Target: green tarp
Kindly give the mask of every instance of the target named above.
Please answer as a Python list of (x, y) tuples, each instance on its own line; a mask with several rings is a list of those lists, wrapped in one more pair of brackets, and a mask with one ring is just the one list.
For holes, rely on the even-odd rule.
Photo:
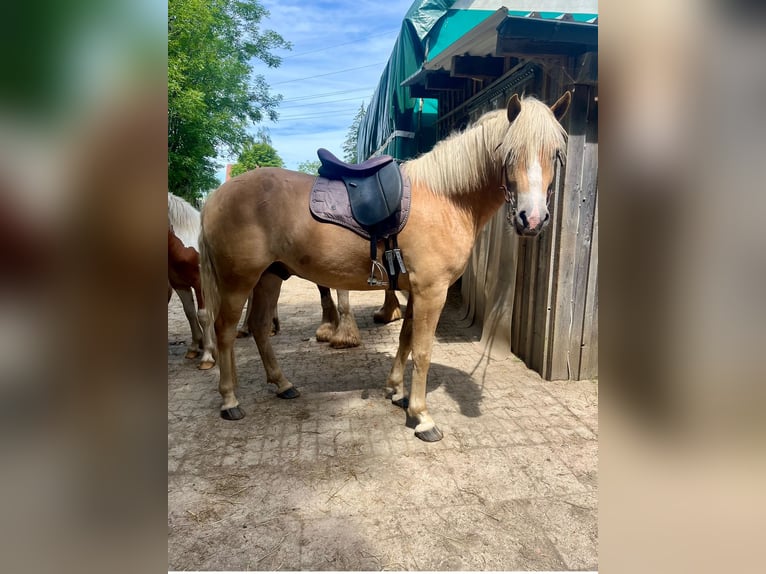
[[(358, 158), (367, 158), (373, 155), (387, 154), (401, 160), (408, 159), (430, 149), (436, 141), (436, 123), (438, 112), (438, 101), (434, 99), (409, 97), (409, 88), (400, 86), (402, 82), (417, 72), (427, 59), (432, 59), (472, 29), (494, 14), (495, 10), (452, 10), (455, 0), (415, 0), (404, 17), (399, 35), (359, 128), (357, 143)], [(597, 14), (571, 14), (575, 22), (585, 22), (596, 18)], [(536, 15), (544, 19), (558, 19), (564, 14), (559, 12), (543, 12)], [(529, 16), (529, 11), (508, 10), (508, 16)]]
[[(428, 34), (456, 0), (416, 0), (405, 15), (399, 35), (359, 129), (357, 148), (359, 158), (366, 158), (376, 153), (388, 154), (400, 159), (406, 159), (418, 153), (419, 144), (428, 144), (424, 140), (433, 139), (433, 130), (437, 115), (437, 100), (409, 98), (409, 89), (400, 86), (401, 82), (419, 69), (425, 58), (425, 39)], [(417, 137), (405, 137), (409, 133), (417, 134)], [(395, 129), (402, 133), (395, 134)]]

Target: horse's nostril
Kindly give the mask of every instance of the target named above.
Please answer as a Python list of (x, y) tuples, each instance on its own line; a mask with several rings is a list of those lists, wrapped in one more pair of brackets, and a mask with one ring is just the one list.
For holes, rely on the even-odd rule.
[(550, 216), (549, 212), (548, 214), (547, 212), (544, 219), (544, 222), (547, 222), (549, 220)]
[(519, 214), (519, 218), (520, 218), (525, 228), (529, 227), (528, 219), (527, 218), (526, 211), (521, 211)]

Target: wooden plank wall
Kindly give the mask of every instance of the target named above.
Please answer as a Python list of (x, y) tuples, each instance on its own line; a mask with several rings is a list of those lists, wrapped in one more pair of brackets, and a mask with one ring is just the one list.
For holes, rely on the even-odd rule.
[[(569, 140), (566, 167), (559, 173), (550, 207), (552, 220), (551, 226), (538, 238), (520, 240), (511, 330), (511, 350), (547, 380), (592, 378), (597, 376), (598, 337), (597, 250), (598, 227), (597, 192), (598, 156), (596, 86), (578, 84), (568, 86), (574, 93), (568, 119)], [(544, 99), (553, 101), (556, 93), (563, 92), (562, 84), (550, 77), (542, 89)]]
[[(453, 110), (442, 122), (441, 130), (458, 127), (489, 109), (503, 106), (512, 92), (525, 91), (551, 103), (567, 89), (573, 90), (573, 101), (565, 121), (569, 137), (566, 167), (558, 169), (550, 206), (552, 224), (538, 238), (519, 238), (516, 256), (515, 280), (507, 335), (510, 340), (510, 350), (544, 378), (550, 380), (595, 378), (598, 373), (598, 294), (597, 289), (598, 233), (597, 180), (598, 165), (597, 78), (578, 72), (586, 55), (579, 58), (556, 56), (534, 59), (541, 70), (522, 85), (511, 88), (489, 101), (455, 110), (456, 99), (440, 103), (440, 111)], [(479, 321), (486, 318), (485, 299), (478, 296), (468, 302), (471, 317)], [(487, 262), (479, 262), (472, 280), (483, 286)], [(460, 101), (465, 101), (470, 94), (462, 94)]]

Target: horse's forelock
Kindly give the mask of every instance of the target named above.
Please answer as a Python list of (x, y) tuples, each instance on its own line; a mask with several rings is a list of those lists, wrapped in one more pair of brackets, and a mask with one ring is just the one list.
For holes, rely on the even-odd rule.
[(521, 110), (515, 121), (510, 126), (504, 146), (510, 152), (513, 163), (523, 166), (534, 161), (539, 156), (552, 160), (558, 152), (564, 153), (566, 142), (566, 132), (547, 105), (532, 96), (523, 98)]

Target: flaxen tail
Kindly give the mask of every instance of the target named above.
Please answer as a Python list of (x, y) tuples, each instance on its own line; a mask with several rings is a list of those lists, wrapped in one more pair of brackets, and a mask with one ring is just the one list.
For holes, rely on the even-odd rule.
[(213, 262), (211, 258), (210, 248), (205, 237), (204, 214), (203, 208), (203, 223), (201, 227), (198, 244), (199, 248), (201, 282), (203, 295), (208, 312), (210, 324), (214, 324), (221, 302), (218, 287), (218, 280)]

